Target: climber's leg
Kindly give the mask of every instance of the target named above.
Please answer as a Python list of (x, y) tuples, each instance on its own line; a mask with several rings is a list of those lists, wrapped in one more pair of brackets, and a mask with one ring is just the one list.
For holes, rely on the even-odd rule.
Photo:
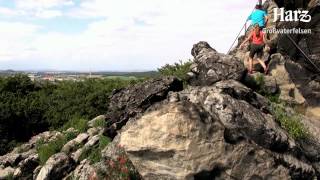
[(253, 72), (253, 58), (249, 57), (249, 74), (252, 74)]
[(258, 61), (263, 68), (265, 73), (266, 75), (267, 73), (267, 67), (264, 61), (262, 60), (260, 59), (262, 58), (257, 58)]
[(249, 58), (249, 66), (248, 64), (249, 68), (248, 69), (250, 74), (252, 74), (253, 70), (253, 60), (254, 56), (256, 53), (256, 46), (254, 44), (250, 44), (250, 52), (248, 60)]
[(265, 62), (268, 61), (270, 54), (270, 47), (267, 45), (266, 44), (263, 50), (263, 58), (261, 59)]
[(265, 63), (264, 59), (261, 59), (264, 57), (262, 57), (264, 53), (263, 54), (264, 46), (265, 45), (258, 45), (256, 49), (257, 60), (263, 68), (265, 73), (267, 73), (267, 67)]

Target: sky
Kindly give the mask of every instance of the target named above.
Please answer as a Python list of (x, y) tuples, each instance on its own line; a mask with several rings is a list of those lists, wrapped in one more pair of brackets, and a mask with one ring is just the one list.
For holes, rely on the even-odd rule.
[(0, 0), (0, 69), (27, 70), (68, 70), (91, 71), (138, 71), (153, 70), (166, 64), (192, 58), (191, 53), (192, 45), (200, 41), (206, 41), (215, 49), (222, 53), (226, 53), (256, 3), (255, 0), (137, 0), (13, 0)]

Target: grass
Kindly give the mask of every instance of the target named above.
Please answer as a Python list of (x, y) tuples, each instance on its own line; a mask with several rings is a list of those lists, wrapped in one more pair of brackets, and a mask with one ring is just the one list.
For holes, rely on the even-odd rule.
[(5, 180), (14, 180), (14, 175), (15, 174), (11, 173), (9, 175), (5, 177)]
[(245, 84), (249, 87), (256, 91), (257, 92), (262, 95), (271, 94), (271, 93), (266, 91), (264, 88), (265, 82), (265, 78), (263, 74), (259, 73), (257, 75), (252, 77), (253, 78), (249, 77), (250, 78), (246, 79)]
[(166, 76), (174, 76), (178, 78), (183, 81), (184, 88), (185, 87), (188, 85), (187, 80), (189, 78), (187, 74), (189, 71), (190, 73), (190, 68), (193, 62), (193, 61), (189, 59), (190, 60), (185, 61), (179, 60), (179, 62), (172, 64), (167, 64), (158, 69), (158, 71), (161, 75)]
[(105, 119), (101, 118), (103, 119), (99, 119), (94, 122), (93, 127), (105, 127), (106, 123)]
[(88, 127), (87, 122), (89, 122), (85, 119), (81, 118), (74, 118), (70, 119), (67, 123), (65, 123), (62, 129), (65, 130), (69, 128), (74, 128), (80, 132), (84, 132), (87, 131)]
[(252, 81), (248, 82), (250, 85), (250, 87), (254, 88), (257, 92), (267, 98), (270, 102), (270, 108), (272, 112), (273, 115), (282, 128), (286, 130), (291, 137), (297, 140), (300, 139), (304, 139), (308, 137), (308, 131), (304, 126), (301, 121), (301, 117), (298, 113), (294, 112), (289, 114), (285, 107), (287, 107), (291, 106), (279, 100), (280, 94), (280, 92), (273, 94), (269, 92), (268, 92), (263, 88), (265, 83), (265, 79), (263, 74), (258, 74)]
[(261, 90), (261, 87), (263, 87), (265, 83), (265, 79), (263, 74), (259, 74), (254, 78), (256, 79), (254, 79), (257, 86), (260, 87)]
[(36, 145), (38, 154), (39, 156), (41, 166), (42, 165), (44, 165), (49, 158), (53, 155), (61, 151), (61, 148), (69, 141), (75, 138), (77, 134), (70, 132), (69, 132), (65, 134), (48, 143), (45, 143), (43, 139), (40, 139), (37, 143)]
[(102, 157), (101, 152), (110, 142), (111, 141), (108, 137), (101, 135), (100, 135), (99, 139), (99, 143), (89, 148), (85, 148), (80, 157), (80, 160), (88, 159), (92, 164), (99, 162), (101, 158)]
[(291, 137), (297, 140), (304, 139), (308, 137), (308, 131), (304, 126), (301, 121), (301, 117), (296, 113), (290, 114), (285, 110), (285, 106), (281, 104), (272, 103), (271, 107), (272, 109), (273, 114), (276, 119), (281, 126), (281, 127), (285, 129)]

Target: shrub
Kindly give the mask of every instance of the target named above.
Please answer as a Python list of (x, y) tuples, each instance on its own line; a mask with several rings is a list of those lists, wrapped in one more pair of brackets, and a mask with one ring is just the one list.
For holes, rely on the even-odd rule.
[[(104, 113), (108, 110), (108, 102), (110, 93), (115, 89), (121, 88), (143, 81), (140, 78), (136, 80), (126, 79), (89, 79), (75, 82), (71, 81), (55, 82), (54, 83), (41, 81), (32, 82), (27, 75), (21, 75), (6, 77), (0, 77), (0, 155), (4, 154), (13, 149), (17, 142), (26, 142), (33, 136), (39, 133), (52, 129), (60, 129), (64, 126), (70, 126), (74, 123), (77, 123), (78, 129), (84, 129), (84, 121), (76, 122), (80, 119), (88, 119)], [(75, 119), (75, 121), (69, 122)], [(69, 125), (64, 124), (69, 123)]]
[(308, 132), (306, 128), (304, 126), (301, 121), (301, 117), (296, 113), (292, 113), (290, 114), (286, 111), (285, 107), (288, 106), (279, 99), (280, 93), (272, 94), (264, 89), (265, 79), (263, 74), (257, 74), (254, 79), (249, 79), (246, 83), (248, 86), (252, 88), (260, 94), (267, 98), (270, 102), (270, 107), (273, 115), (282, 128), (284, 128), (289, 134), (292, 138), (297, 139), (303, 139), (307, 137), (308, 136)]
[(265, 79), (263, 74), (258, 74), (255, 78), (256, 85), (259, 87), (260, 87), (260, 89), (264, 86), (265, 82)]
[(85, 132), (88, 128), (87, 121), (88, 123), (88, 121), (82, 118), (78, 117), (75, 117), (71, 119), (66, 123), (64, 124), (63, 129), (64, 130), (68, 129), (69, 128), (73, 128), (79, 131), (80, 132)]
[(304, 139), (308, 137), (308, 131), (304, 126), (301, 121), (301, 117), (297, 114), (296, 113), (290, 114), (286, 111), (284, 106), (280, 104), (278, 104), (272, 103), (271, 107), (273, 112), (273, 114), (278, 122), (281, 126), (283, 128), (288, 132), (291, 137), (297, 140), (300, 139)]
[(14, 180), (14, 175), (15, 174), (12, 173), (8, 174), (5, 178), (5, 180)]
[(75, 138), (76, 136), (76, 134), (72, 133), (68, 133), (56, 138), (56, 139), (45, 144), (43, 140), (39, 140), (37, 143), (37, 150), (39, 157), (41, 166), (42, 165), (44, 165), (49, 158), (53, 155), (59, 152), (63, 146), (64, 145), (69, 141)]
[(100, 161), (101, 159), (101, 151), (110, 143), (110, 139), (108, 137), (101, 135), (100, 135), (99, 139), (99, 143), (89, 148), (85, 148), (82, 153), (80, 157), (80, 160), (86, 159), (90, 160), (91, 163), (96, 163)]
[(94, 122), (93, 127), (105, 127), (106, 123), (105, 119), (101, 118), (103, 119), (99, 119), (95, 121)]
[(263, 74), (262, 74), (259, 73), (254, 76), (247, 76), (247, 77), (244, 82), (245, 84), (246, 85), (251, 88), (257, 92), (261, 94), (265, 94), (266, 93), (263, 88), (263, 87), (265, 83), (265, 79)]
[(191, 59), (185, 62), (184, 63), (181, 59), (179, 62), (180, 63), (174, 63), (173, 65), (167, 64), (158, 69), (161, 75), (168, 76), (175, 76), (182, 80), (186, 86), (188, 75), (186, 74), (190, 71), (190, 67), (192, 63)]

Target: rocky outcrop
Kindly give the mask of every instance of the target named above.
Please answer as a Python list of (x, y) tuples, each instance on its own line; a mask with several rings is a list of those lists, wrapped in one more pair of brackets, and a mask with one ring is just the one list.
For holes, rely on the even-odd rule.
[[(86, 178), (91, 174), (88, 174), (90, 169), (88, 157), (82, 155), (87, 151), (93, 149), (100, 141), (101, 136), (103, 132), (103, 127), (99, 127), (97, 121), (104, 120), (103, 115), (95, 118), (87, 123), (90, 128), (85, 132), (81, 133), (73, 128), (60, 132), (56, 131), (51, 131), (45, 132), (31, 138), (29, 142), (17, 147), (11, 152), (3, 156), (0, 156), (0, 180), (9, 178), (16, 179), (22, 179), (27, 180), (31, 179), (44, 180), (61, 179), (69, 177), (73, 177), (82, 179)], [(46, 162), (42, 166), (39, 156), (39, 147), (48, 145), (50, 143), (56, 144), (61, 138), (69, 135), (75, 134), (74, 138), (64, 144), (59, 152), (52, 154)], [(41, 152), (44, 153), (51, 153), (49, 152)], [(96, 153), (101, 153), (97, 151)]]
[(73, 175), (73, 179), (82, 180), (87, 180), (93, 177), (94, 177), (95, 171), (94, 167), (91, 166), (89, 161), (87, 160), (83, 160), (78, 167), (74, 170)]
[(189, 81), (191, 85), (199, 86), (204, 85), (211, 85), (219, 81), (224, 80), (232, 79), (237, 80), (242, 80), (245, 70), (245, 68), (242, 61), (234, 56), (221, 54), (212, 48), (208, 43), (204, 42), (199, 42), (193, 46), (192, 50), (192, 54), (194, 58), (194, 62), (191, 66), (191, 72), (187, 74), (190, 76)]
[(6, 178), (9, 177), (13, 175), (15, 170), (11, 167), (7, 167), (3, 169), (1, 167), (0, 170), (0, 180), (8, 179)]
[(125, 125), (129, 118), (137, 115), (144, 112), (148, 107), (155, 103), (166, 99), (167, 95), (170, 91), (179, 91), (183, 89), (183, 85), (181, 81), (174, 77), (162, 77), (164, 78), (154, 79), (150, 80), (127, 88), (114, 91), (110, 99), (109, 108), (108, 112), (106, 115), (107, 127), (105, 133), (107, 136), (112, 138), (116, 135), (116, 131), (120, 129), (124, 125)]
[[(300, 0), (298, 1), (286, 0), (266, 1), (263, 6), (268, 13), (269, 20), (266, 26), (266, 29), (288, 29), (292, 28), (311, 29), (313, 33), (309, 34), (286, 34), (270, 33), (266, 34), (266, 43), (270, 48), (269, 58), (265, 59), (266, 63), (270, 65), (270, 71), (269, 75), (276, 80), (279, 87), (280, 97), (281, 100), (292, 105), (296, 105), (296, 107), (300, 112), (304, 113), (310, 117), (316, 119), (320, 119), (319, 112), (320, 114), (320, 99), (318, 94), (320, 85), (320, 65), (319, 56), (320, 48), (319, 44), (320, 40), (319, 32), (320, 22), (320, 5), (318, 0)], [(312, 17), (310, 23), (296, 22), (286, 22), (274, 21), (274, 9), (283, 7), (288, 10), (304, 9), (309, 11), (309, 13)], [(247, 67), (248, 50), (236, 48), (229, 53), (234, 55), (243, 61)], [(255, 71), (261, 71), (261, 67), (257, 62), (252, 63)], [(239, 38), (238, 46), (244, 38)], [(296, 43), (299, 47), (297, 49)], [(266, 54), (264, 57), (268, 57)]]
[(281, 54), (275, 54), (271, 56), (271, 60), (269, 64), (270, 75), (274, 77), (275, 78), (280, 89), (280, 100), (281, 100), (290, 104), (299, 106), (304, 107), (308, 104), (298, 88), (296, 86), (292, 80), (290, 74), (287, 69), (287, 64), (289, 60), (284, 58)]
[[(308, 154), (301, 152), (299, 144), (294, 140), (277, 124), (272, 116), (268, 111), (268, 102), (263, 97), (236, 81), (231, 80), (219, 82), (209, 87), (193, 87), (174, 94), (176, 102), (164, 102), (152, 107), (141, 117), (127, 124), (113, 142), (124, 148), (132, 162), (144, 179), (232, 179), (236, 177), (240, 179), (264, 179), (268, 178), (275, 179), (311, 179), (315, 177), (317, 171), (315, 165), (308, 160)], [(110, 149), (106, 151), (109, 157), (113, 155)]]
[(49, 158), (45, 165), (42, 167), (38, 175), (37, 176), (36, 180), (45, 180), (56, 179), (60, 179), (66, 176), (73, 168), (74, 164), (71, 158), (64, 153), (58, 153)]

